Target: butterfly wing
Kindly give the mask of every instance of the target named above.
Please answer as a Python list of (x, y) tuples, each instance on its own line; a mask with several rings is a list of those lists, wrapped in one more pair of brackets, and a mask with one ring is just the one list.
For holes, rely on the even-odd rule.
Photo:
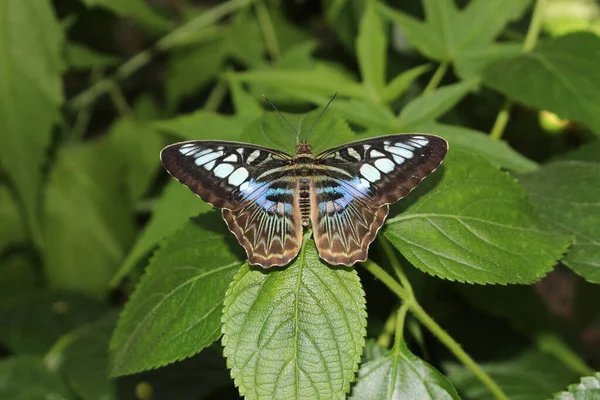
[(189, 188), (203, 200), (222, 210), (222, 214), (227, 224), (247, 253), (249, 262), (266, 268), (276, 265), (285, 265), (295, 257), (299, 250), (302, 239), (302, 230), (297, 193), (298, 185), (290, 171), (293, 159), (285, 153), (270, 149), (241, 143), (218, 141), (190, 141), (170, 145), (161, 152), (161, 160), (166, 170), (174, 177)]
[(351, 265), (358, 261), (366, 260), (369, 246), (384, 222), (389, 210), (388, 204), (394, 203), (407, 195), (428, 175), (438, 167), (446, 155), (448, 146), (446, 140), (433, 135), (417, 134), (415, 135), (392, 135), (355, 142), (325, 151), (316, 157), (316, 174), (311, 191), (311, 218), (313, 226), (313, 233), (320, 257), (331, 264)]

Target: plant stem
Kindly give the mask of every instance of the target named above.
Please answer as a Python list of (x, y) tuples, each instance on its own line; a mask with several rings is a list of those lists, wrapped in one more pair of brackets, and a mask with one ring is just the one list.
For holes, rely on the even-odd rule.
[(391, 290), (401, 298), (408, 306), (417, 319), (445, 345), (488, 389), (497, 400), (508, 400), (508, 398), (494, 380), (461, 348), (459, 344), (432, 319), (412, 296), (382, 268), (371, 260), (368, 260), (362, 264), (366, 269), (379, 279)]
[(217, 111), (223, 100), (227, 92), (227, 88), (223, 80), (219, 79), (213, 88), (210, 93), (205, 103), (203, 108), (208, 111)]
[[(78, 112), (76, 116), (75, 123), (71, 131), (68, 139), (71, 141), (77, 141), (84, 137), (88, 127), (89, 121), (90, 121), (93, 109), (93, 104), (89, 104)], [(90, 85), (92, 85), (103, 77), (103, 73), (102, 69), (98, 68), (94, 68), (91, 72), (90, 81)]]
[(389, 241), (384, 237), (380, 235), (380, 243), (383, 248), (395, 271), (402, 285), (411, 296), (413, 296), (413, 291), (412, 286), (410, 282), (406, 276), (396, 255)]
[(541, 334), (537, 339), (537, 346), (543, 351), (551, 354), (578, 374), (584, 376), (588, 376), (593, 375), (594, 370), (587, 365), (579, 356), (554, 334)]
[(393, 311), (390, 314), (384, 325), (383, 331), (376, 341), (378, 345), (383, 348), (389, 348), (391, 341), (392, 335), (394, 334), (396, 327), (396, 320), (398, 311), (398, 307), (394, 307)]
[(117, 83), (111, 80), (109, 88), (109, 94), (113, 103), (119, 114), (123, 118), (134, 118), (134, 114), (126, 100), (124, 95)]
[(449, 66), (449, 61), (442, 61), (434, 73), (423, 92), (423, 94), (427, 94), (431, 92), (439, 85)]
[(254, 4), (255, 6), (256, 14), (265, 42), (266, 47), (273, 62), (277, 62), (280, 57), (279, 45), (275, 30), (268, 10), (263, 0), (255, 0)]
[(137, 54), (120, 66), (112, 76), (100, 80), (69, 101), (70, 107), (76, 110), (86, 106), (92, 102), (98, 97), (108, 92), (111, 88), (112, 83), (125, 79), (145, 65), (149, 63), (158, 51), (166, 51), (187, 40), (201, 29), (205, 29), (211, 25), (216, 23), (223, 17), (249, 4), (253, 0), (229, 0), (201, 14), (165, 36), (157, 42), (154, 48), (147, 49)]
[[(544, 7), (546, 0), (537, 0), (523, 46), (524, 52), (529, 52), (533, 50), (537, 42), (541, 27)], [(510, 118), (510, 110), (512, 106), (512, 101), (507, 99), (497, 116), (491, 131), (490, 136), (494, 139), (499, 140), (502, 136)]]
[(404, 340), (404, 327), (406, 319), (407, 313), (412, 304), (413, 300), (409, 299), (408, 301), (404, 301), (402, 305), (398, 310), (396, 320), (394, 350), (398, 355), (400, 343)]

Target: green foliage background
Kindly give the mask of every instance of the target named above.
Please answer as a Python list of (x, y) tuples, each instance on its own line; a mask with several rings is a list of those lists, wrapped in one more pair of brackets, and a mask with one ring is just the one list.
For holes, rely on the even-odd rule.
[[(195, 0), (9, 0), (0, 2), (0, 360), (0, 399), (213, 399), (245, 397), (249, 399), (598, 399), (600, 392), (600, 204), (600, 6), (589, 0), (334, 0), (312, 1), (244, 0), (211, 1)], [(163, 172), (157, 155), (164, 145), (182, 140), (240, 140), (293, 152), (297, 140), (287, 123), (263, 102), (265, 93), (316, 152), (358, 139), (400, 132), (427, 132), (447, 138), (451, 148), (443, 165), (407, 198), (395, 204), (366, 261), (351, 268), (333, 268), (320, 260), (308, 233), (299, 255), (288, 267), (265, 270), (248, 266), (242, 249), (216, 212)], [(338, 89), (340, 94), (314, 129), (310, 129), (325, 104)]]

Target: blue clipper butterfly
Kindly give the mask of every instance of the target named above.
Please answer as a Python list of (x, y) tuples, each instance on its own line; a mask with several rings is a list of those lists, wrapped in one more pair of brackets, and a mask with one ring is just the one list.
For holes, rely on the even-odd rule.
[(352, 265), (367, 258), (368, 248), (388, 215), (389, 205), (408, 195), (420, 182), (440, 165), (447, 152), (448, 146), (445, 140), (437, 136), (426, 134), (394, 134), (355, 142), (333, 148), (313, 156), (310, 145), (304, 141), (297, 145), (295, 157), (274, 149), (243, 143), (223, 141), (190, 141), (172, 144), (161, 151), (161, 160), (166, 170), (203, 200), (220, 209), (229, 229), (245, 249), (250, 263), (266, 268), (288, 264), (298, 253), (303, 239), (303, 227), (312, 224), (314, 240), (320, 257), (330, 264)]

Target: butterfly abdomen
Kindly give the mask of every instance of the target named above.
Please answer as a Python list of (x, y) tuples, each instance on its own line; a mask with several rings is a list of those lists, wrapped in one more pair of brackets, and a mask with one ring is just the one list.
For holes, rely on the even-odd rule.
[(299, 204), (302, 222), (302, 226), (308, 226), (310, 222), (310, 186), (311, 182), (310, 178), (306, 177), (300, 178), (299, 193)]

